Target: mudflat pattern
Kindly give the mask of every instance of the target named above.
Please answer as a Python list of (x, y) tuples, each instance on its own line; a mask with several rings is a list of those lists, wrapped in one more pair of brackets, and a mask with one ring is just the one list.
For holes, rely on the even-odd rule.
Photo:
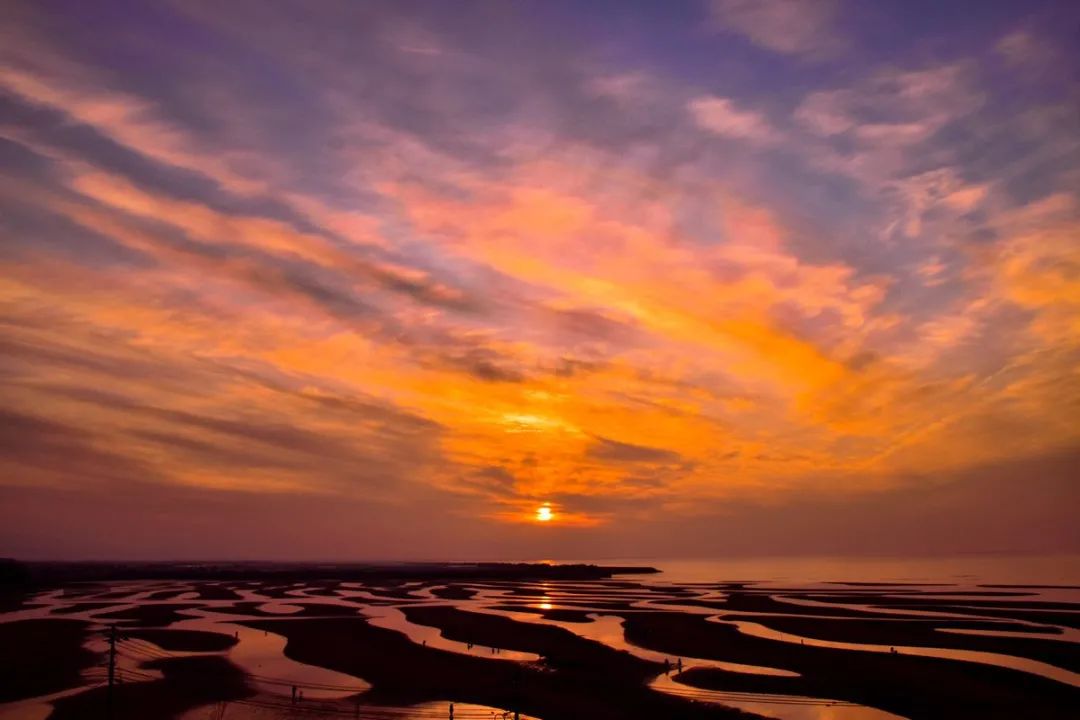
[[(450, 702), (456, 703), (456, 718), (492, 717), (511, 710), (536, 718), (629, 717), (724, 718), (753, 713), (794, 720), (977, 717), (1073, 717), (1080, 706), (1080, 591), (1074, 588), (847, 583), (781, 587), (774, 583), (734, 582), (674, 584), (652, 579), (620, 578), (593, 580), (438, 580), (374, 582), (336, 581), (140, 581), (77, 583), (28, 595), (0, 615), (0, 642), (10, 649), (4, 656), (0, 719), (96, 717), (112, 702), (114, 717), (204, 718), (286, 718), (298, 716), (447, 717)], [(109, 625), (118, 627), (118, 678), (111, 702), (104, 684)], [(305, 699), (293, 703), (293, 688)]]

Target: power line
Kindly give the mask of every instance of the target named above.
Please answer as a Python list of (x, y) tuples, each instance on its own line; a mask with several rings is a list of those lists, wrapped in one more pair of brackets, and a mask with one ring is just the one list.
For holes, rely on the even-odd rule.
[(147, 641), (129, 636), (125, 636), (122, 640), (132, 645), (135, 645), (150, 653), (158, 655), (165, 658), (179, 657)]
[(853, 707), (858, 705), (846, 701), (832, 700), (775, 694), (757, 693), (734, 691), (699, 689), (689, 687), (685, 689), (677, 688), (670, 688), (660, 691), (664, 693), (692, 699), (706, 700), (725, 699), (733, 701), (740, 701), (766, 703), (774, 704)]
[[(323, 704), (308, 704), (308, 700), (299, 704), (272, 701), (255, 698), (246, 698), (229, 702), (235, 704), (313, 714), (369, 718), (373, 720), (384, 718), (388, 720), (395, 718), (446, 718), (446, 712), (435, 708), (418, 708), (387, 706), (336, 706), (330, 706)], [(488, 720), (492, 717), (492, 711), (459, 709), (454, 713), (455, 720), (459, 718), (476, 719), (484, 718)], [(502, 715), (502, 710), (496, 713), (497, 718)]]

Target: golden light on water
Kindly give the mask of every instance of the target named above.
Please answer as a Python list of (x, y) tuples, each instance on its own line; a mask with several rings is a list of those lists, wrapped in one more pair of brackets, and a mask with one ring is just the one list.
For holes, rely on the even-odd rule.
[(552, 520), (554, 516), (551, 507), (547, 505), (544, 505), (536, 509), (536, 520), (539, 522), (548, 522)]

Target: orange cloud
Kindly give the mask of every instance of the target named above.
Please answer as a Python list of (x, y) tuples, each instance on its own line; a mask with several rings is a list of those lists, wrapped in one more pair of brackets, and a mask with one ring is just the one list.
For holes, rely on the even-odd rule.
[[(284, 147), (265, 147), (254, 165), (248, 151), (221, 147), (168, 115), (164, 104), (121, 90), (76, 62), (36, 63), (24, 47), (23, 60), (3, 66), (0, 84), (13, 100), (96, 136), (81, 150), (45, 128), (10, 126), (0, 131), (25, 156), (35, 179), (0, 177), (0, 196), (36, 231), (0, 260), (5, 349), (16, 365), (4, 400), (26, 436), (52, 436), (4, 467), (19, 482), (60, 487), (127, 481), (229, 494), (333, 497), (402, 507), (431, 501), (444, 515), (524, 524), (542, 502), (554, 508), (552, 527), (598, 527), (658, 511), (702, 515), (735, 500), (779, 504), (807, 487), (830, 495), (869, 492), (915, 477), (1074, 446), (1075, 354), (1080, 328), (1076, 199), (1064, 192), (1016, 210), (1004, 179), (972, 179), (959, 164), (910, 170), (907, 157), (982, 105), (967, 62), (914, 70), (877, 68), (847, 88), (816, 90), (793, 100), (795, 128), (756, 112), (762, 100), (715, 96), (698, 87), (669, 87), (649, 74), (603, 73), (581, 86), (593, 98), (625, 109), (648, 98), (675, 109), (670, 133), (615, 149), (553, 132), (542, 113), (508, 122), (495, 140), (441, 112), (454, 143), (368, 113), (345, 86), (320, 94), (336, 175), (329, 190), (288, 165), (309, 159)], [(786, 53), (815, 53), (832, 30), (832, 4), (718, 3), (716, 19), (761, 46)], [(821, 185), (852, 180), (850, 216), (810, 221), (769, 185), (809, 170), (827, 173)], [(764, 182), (751, 183), (727, 156), (699, 163), (669, 158), (667, 145), (720, 146), (714, 135), (769, 148)], [(420, 36), (391, 43), (414, 62), (459, 62), (437, 40)], [(182, 170), (199, 192), (170, 188), (164, 170)], [(83, 475), (42, 459), (65, 453), (82, 460)], [(131, 158), (154, 169), (155, 182), (142, 182)], [(288, 59), (285, 45), (270, 44), (269, 56)], [(773, 149), (793, 165), (769, 165)], [(460, 96), (439, 90), (432, 104)], [(497, 160), (477, 150), (496, 144)]]

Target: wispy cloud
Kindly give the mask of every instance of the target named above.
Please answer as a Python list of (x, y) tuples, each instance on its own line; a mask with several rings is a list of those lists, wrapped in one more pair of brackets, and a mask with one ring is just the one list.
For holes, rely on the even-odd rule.
[[(467, 6), (459, 23), (438, 12), (323, 5), (288, 9), (193, 3), (101, 19), (78, 10), (59, 16), (33, 3), (5, 8), (14, 40), (0, 51), (0, 373), (6, 412), (0, 493), (12, 502), (3, 533), (48, 550), (28, 508), (60, 507), (89, 536), (74, 507), (100, 508), (120, 489), (171, 528), (192, 517), (232, 518), (274, 553), (286, 541), (249, 521), (250, 506), (279, 518), (293, 502), (307, 527), (351, 513), (365, 521), (333, 533), (342, 546), (400, 547), (406, 555), (472, 548), (494, 536), (517, 548), (543, 548), (528, 520), (543, 501), (587, 544), (609, 531), (644, 543), (656, 540), (661, 518), (712, 517), (730, 507), (782, 509), (810, 494), (823, 506), (880, 508), (872, 498), (971, 483), (972, 468), (1046, 466), (1080, 442), (1072, 417), (1078, 396), (1077, 208), (1073, 84), (1025, 70), (1033, 25), (1018, 14), (1014, 36), (972, 20), (980, 45), (931, 54), (901, 42), (885, 58), (843, 38), (858, 23), (834, 3), (775, 2), (710, 4), (713, 24), (754, 44), (702, 35), (693, 18), (657, 25), (642, 8), (626, 16), (686, 52), (658, 52), (644, 37), (576, 35), (510, 8), (491, 32), (481, 6)], [(855, 58), (842, 74), (827, 60), (840, 47)]]
[(730, 99), (712, 96), (705, 96), (693, 100), (689, 103), (688, 108), (696, 123), (702, 128), (712, 133), (734, 139), (762, 143), (768, 143), (774, 139), (775, 133), (767, 118), (759, 113), (738, 107)]
[(772, 51), (788, 54), (818, 54), (838, 50), (843, 45), (844, 39), (838, 36), (834, 27), (834, 19), (838, 13), (839, 3), (835, 0), (711, 0), (710, 6), (713, 19), (718, 25), (744, 35), (755, 44)]

